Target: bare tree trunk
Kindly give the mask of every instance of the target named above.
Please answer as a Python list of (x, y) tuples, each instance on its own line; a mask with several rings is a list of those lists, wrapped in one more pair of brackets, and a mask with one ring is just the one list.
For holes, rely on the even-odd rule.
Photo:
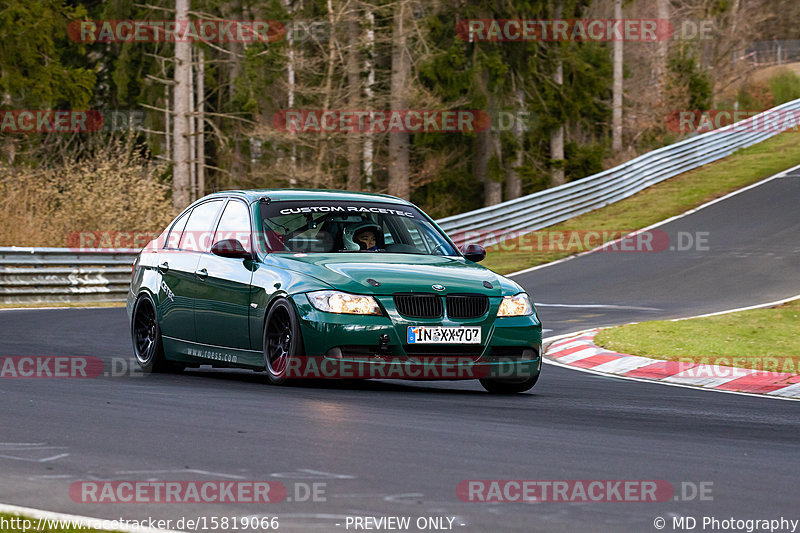
[(190, 48), (190, 54), (191, 62), (189, 70), (189, 107), (190, 113), (188, 119), (189, 129), (188, 133), (189, 147), (190, 200), (193, 201), (197, 199), (197, 175), (196, 171), (197, 167), (196, 148), (196, 118), (194, 71), (194, 60), (195, 50)]
[(489, 175), (490, 162), (493, 158), (500, 159), (500, 147), (497, 138), (489, 131), (482, 131), (477, 134), (474, 144), (473, 157), (473, 173), (478, 180), (483, 183), (484, 189), (484, 206), (496, 205), (502, 201), (502, 183), (494, 180)]
[[(406, 1), (401, 0), (395, 9), (393, 16), (392, 40), (391, 95), (391, 111), (398, 111), (408, 109), (408, 86), (410, 82), (410, 59), (407, 47), (406, 32), (406, 13), (408, 9)], [(389, 194), (406, 199), (410, 197), (409, 164), (409, 132), (390, 132), (389, 137), (389, 166), (388, 171), (389, 177), (388, 188)]]
[(167, 160), (172, 161), (171, 128), (172, 127), (171, 118), (172, 107), (170, 101), (170, 86), (168, 83), (165, 87), (164, 105), (165, 113), (165, 136), (166, 140), (165, 157)]
[[(621, 39), (616, 39), (613, 43), (613, 91), (612, 114), (612, 151), (619, 152), (622, 148), (622, 116), (623, 94), (623, 43)], [(614, 0), (614, 18), (622, 24), (622, 0)]]
[[(292, 110), (294, 106), (295, 88), (295, 73), (296, 51), (294, 45), (294, 39), (293, 30), (290, 28), (286, 36), (287, 40), (288, 55), (287, 62), (287, 108)], [(290, 174), (289, 183), (292, 188), (297, 185), (297, 146), (295, 142), (291, 142), (290, 169)], [(283, 7), (290, 15), (293, 14), (293, 0), (282, 0)], [(294, 131), (290, 135), (294, 137)]]
[[(731, 8), (730, 41), (731, 44), (726, 47), (733, 58), (733, 66), (735, 67), (737, 55), (744, 55), (744, 42), (739, 33), (739, 27), (738, 23), (740, 15), (740, 0), (734, 0), (733, 4)], [(719, 76), (716, 75), (717, 67), (712, 70), (712, 75), (715, 79)]]
[[(374, 14), (372, 11), (368, 11), (366, 15), (367, 26), (366, 39), (367, 56), (365, 60), (365, 70), (367, 73), (367, 77), (364, 96), (368, 109), (371, 108), (373, 95), (373, 88), (375, 81), (375, 69), (373, 60), (375, 51)], [(371, 191), (373, 182), (373, 155), (374, 133), (368, 132), (364, 135), (363, 154), (363, 163), (366, 189)]]
[[(240, 57), (242, 50), (242, 44), (235, 40), (226, 43), (230, 52), (230, 61), (228, 71), (228, 103), (233, 104), (235, 97), (238, 77), (240, 72)], [(242, 152), (241, 134), (238, 130), (238, 126), (234, 126), (233, 137), (233, 149), (232, 160), (230, 166), (230, 171), (232, 176), (243, 176), (247, 173), (244, 163), (245, 157)], [(231, 19), (236, 19), (241, 18), (241, 14), (243, 10), (241, 0), (233, 0), (232, 2), (223, 4), (226, 18)]]
[[(495, 181), (494, 176), (487, 175), (484, 184), (484, 192), (486, 205), (495, 205), (503, 201), (502, 194), (504, 184), (500, 181)], [(502, 160), (501, 145), (498, 133), (489, 131), (488, 139), (489, 141), (489, 154), (488, 163), (494, 162), (497, 167), (501, 166)], [(495, 167), (490, 165), (491, 169)]]
[(731, 10), (731, 28), (730, 33), (733, 38), (737, 37), (737, 24), (739, 16), (740, 4), (740, 0), (734, 0)]
[[(336, 19), (333, 7), (332, 0), (327, 0), (328, 21), (330, 30), (328, 44), (327, 73), (326, 71), (323, 98), (323, 113), (329, 110), (332, 95), (332, 81), (336, 62), (335, 21)], [(324, 132), (321, 131), (318, 138), (317, 159), (314, 174), (312, 178), (312, 183), (314, 188), (319, 188), (322, 175), (322, 166), (327, 154), (328, 141)], [(323, 182), (327, 186), (331, 186), (327, 174)]]
[[(657, 43), (657, 54), (654, 72), (656, 78), (655, 82), (658, 93), (658, 100), (660, 105), (665, 104), (665, 96), (664, 92), (668, 67), (668, 60), (669, 42), (666, 38)], [(670, 12), (669, 0), (658, 0), (657, 8), (658, 18), (662, 20), (669, 20)]]
[(198, 197), (205, 196), (205, 160), (204, 129), (205, 119), (204, 115), (205, 99), (204, 81), (205, 73), (205, 61), (203, 49), (198, 49), (197, 100), (197, 139), (196, 143), (197, 157), (197, 174), (196, 178), (197, 192)]
[[(490, 128), (477, 132), (473, 143), (472, 166), (474, 178), (484, 185), (484, 206), (494, 205), (502, 201), (502, 183), (496, 181), (489, 175), (490, 167), (493, 157), (498, 164), (500, 160), (500, 145), (497, 133)], [(484, 101), (489, 102), (489, 115), (494, 116), (494, 108), (491, 95), (488, 94), (487, 80), (488, 74), (485, 69), (476, 70), (474, 81), (475, 90), (483, 96)], [(477, 45), (473, 45), (473, 64), (477, 66)]]
[[(550, 157), (552, 162), (550, 186), (553, 187), (566, 183), (564, 166), (565, 160), (564, 147), (565, 129), (563, 124), (559, 124), (550, 135)], [(559, 62), (557, 74), (558, 79), (562, 65)]]
[(506, 171), (506, 199), (509, 200), (517, 198), (521, 196), (522, 192), (521, 180), (519, 176), (519, 170), (523, 163), (523, 152), (524, 146), (522, 118), (522, 113), (525, 109), (525, 98), (524, 91), (520, 88), (516, 88), (516, 83), (514, 78), (512, 78), (512, 84), (514, 84), (515, 106), (517, 113), (515, 117), (512, 132), (515, 141), (514, 162)]
[[(551, 178), (550, 182), (551, 188), (565, 183), (564, 158), (564, 141), (565, 131), (564, 124), (560, 123), (551, 133), (550, 140)], [(553, 78), (554, 84), (558, 87), (560, 92), (563, 85), (563, 60), (561, 56), (559, 43), (554, 43), (553, 49), (556, 55), (556, 67)], [(562, 0), (557, 0), (555, 4), (554, 15), (555, 19), (560, 19), (562, 15)]]
[[(177, 39), (175, 43), (174, 92), (173, 157), (173, 203), (176, 208), (182, 209), (190, 203), (190, 158), (188, 132), (189, 128), (189, 104), (192, 87), (190, 83), (191, 57), (191, 43), (184, 39)], [(189, 0), (176, 0), (176, 21), (188, 21)]]
[[(360, 90), (359, 45), (360, 29), (358, 19), (358, 10), (352, 6), (347, 18), (348, 38), (347, 63), (348, 93), (348, 106), (352, 111), (358, 107), (360, 99)], [(347, 138), (347, 149), (348, 169), (346, 189), (356, 191), (361, 189), (361, 174), (360, 141), (357, 134), (351, 132)]]

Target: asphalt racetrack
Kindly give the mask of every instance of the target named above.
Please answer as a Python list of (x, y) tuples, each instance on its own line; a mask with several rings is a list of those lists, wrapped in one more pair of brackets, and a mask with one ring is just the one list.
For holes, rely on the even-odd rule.
[[(700, 531), (703, 517), (747, 519), (799, 519), (800, 403), (628, 381), (546, 365), (538, 385), (529, 393), (512, 396), (490, 396), (475, 382), (399, 382), (317, 383), (286, 387), (268, 386), (262, 373), (200, 369), (177, 375), (132, 376), (122, 363), (133, 357), (124, 308), (0, 311), (0, 355), (87, 355), (99, 357), (123, 375), (88, 379), (0, 379), (0, 502), (94, 517), (165, 518), (228, 516), (278, 516), (281, 531), (347, 531), (347, 516), (389, 516), (453, 518), (452, 531), (577, 531), (656, 531), (657, 517), (666, 519), (665, 531), (673, 531), (673, 517), (695, 517)], [(702, 248), (656, 252), (598, 252), (515, 276), (535, 297), (548, 337), (600, 325), (701, 314), (776, 300), (800, 293), (800, 172), (793, 172), (659, 227), (677, 244), (680, 234), (701, 236)], [(283, 482), (291, 500), (273, 504), (200, 504), (82, 503), (69, 496), (72, 483), (95, 480), (262, 480)], [(455, 489), (464, 480), (667, 480), (675, 489), (675, 497), (663, 502), (601, 502), (481, 503), (461, 501)], [(306, 501), (305, 487), (319, 482), (316, 501)], [(711, 492), (693, 494), (701, 485)]]

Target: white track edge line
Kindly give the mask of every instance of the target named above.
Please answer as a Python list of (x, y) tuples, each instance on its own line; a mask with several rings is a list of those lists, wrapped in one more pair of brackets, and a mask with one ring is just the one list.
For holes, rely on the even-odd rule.
[(558, 264), (581, 256), (590, 254), (598, 251), (639, 233), (652, 229), (692, 214), (705, 208), (751, 189), (762, 185), (776, 179), (785, 177), (789, 173), (800, 168), (800, 164), (782, 171), (755, 183), (739, 189), (694, 208), (641, 229), (636, 230), (622, 237), (602, 244), (590, 250), (573, 255), (545, 264), (532, 267), (505, 275), (505, 277), (512, 277)]
[(138, 526), (128, 526), (119, 522), (119, 519), (110, 519), (96, 518), (50, 511), (1, 503), (0, 504), (0, 512), (17, 515), (27, 518), (72, 522), (74, 526), (79, 523), (84, 527), (94, 526), (104, 522), (109, 525), (114, 524), (114, 531), (119, 531), (127, 533), (179, 533), (172, 530), (150, 528)]
[(703, 318), (733, 313), (737, 312), (757, 309), (769, 307), (773, 307), (796, 300), (800, 299), (800, 294), (787, 298), (771, 302), (744, 307), (728, 310), (692, 316), (674, 319), (670, 319), (670, 321), (680, 321), (698, 318)]

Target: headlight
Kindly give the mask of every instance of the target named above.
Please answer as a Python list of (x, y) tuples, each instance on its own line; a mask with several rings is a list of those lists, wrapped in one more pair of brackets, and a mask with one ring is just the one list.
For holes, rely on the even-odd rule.
[(377, 303), (373, 297), (350, 294), (336, 291), (325, 290), (308, 293), (308, 297), (312, 305), (318, 310), (335, 313), (370, 315), (380, 315), (381, 311)]
[(528, 295), (525, 293), (520, 293), (516, 295), (504, 297), (497, 314), (498, 317), (524, 316), (533, 314), (533, 306)]

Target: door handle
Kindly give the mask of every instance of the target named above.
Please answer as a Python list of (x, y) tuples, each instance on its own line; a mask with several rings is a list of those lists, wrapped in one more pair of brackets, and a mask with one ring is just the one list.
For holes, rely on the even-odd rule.
[(161, 264), (157, 266), (157, 268), (160, 273), (165, 273), (169, 271), (169, 267), (168, 262), (167, 263), (166, 261)]
[(208, 277), (208, 273), (207, 269), (203, 268), (195, 272), (195, 273), (200, 280), (204, 280)]

